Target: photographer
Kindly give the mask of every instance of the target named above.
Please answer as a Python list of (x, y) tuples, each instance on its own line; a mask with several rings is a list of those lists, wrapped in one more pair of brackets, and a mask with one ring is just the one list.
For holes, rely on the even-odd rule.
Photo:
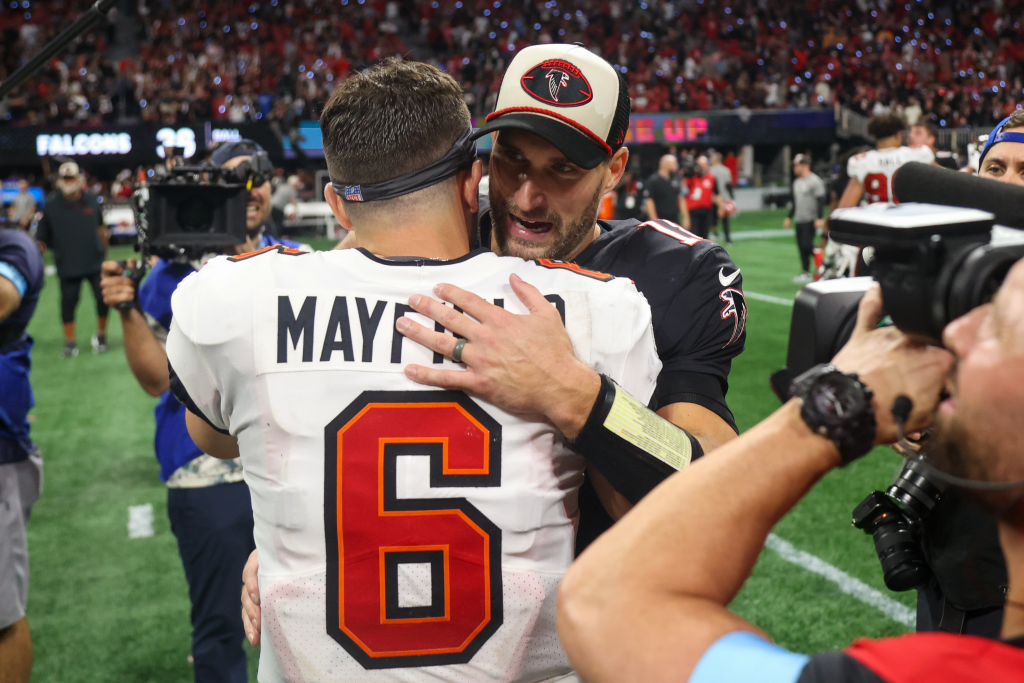
[[(238, 579), (248, 554), (254, 549), (252, 513), (248, 489), (243, 481), (240, 463), (236, 460), (218, 460), (202, 452), (191, 439), (185, 425), (185, 409), (169, 391), (169, 375), (164, 343), (171, 325), (171, 298), (179, 283), (202, 266), (202, 262), (159, 259), (137, 292), (133, 280), (125, 275), (125, 267), (110, 260), (103, 264), (102, 294), (107, 304), (115, 306), (128, 302), (134, 305), (120, 310), (124, 335), (125, 351), (130, 368), (145, 392), (161, 398), (155, 409), (156, 431), (154, 446), (161, 468), (160, 476), (168, 488), (168, 514), (178, 545), (189, 587), (193, 633), (192, 651), (196, 681), (246, 681), (246, 657), (241, 645), (244, 635), (237, 609)], [(250, 252), (276, 244), (262, 231), (271, 213), (269, 181), (250, 188), (246, 210), (247, 241), (243, 244), (216, 252), (241, 253)], [(219, 148), (210, 159), (216, 167), (239, 168), (262, 150), (254, 142), (245, 140)], [(296, 242), (286, 246), (301, 247)]]
[[(916, 345), (893, 327), (875, 329), (883, 305), (877, 287), (862, 299), (854, 335), (833, 362), (841, 370), (798, 383), (797, 396), (755, 428), (659, 487), (579, 559), (561, 584), (559, 623), (563, 642), (582, 677), (589, 681), (730, 681), (813, 682), (1018, 681), (1024, 666), (1024, 564), (1024, 507), (1018, 482), (1024, 478), (1024, 463), (1015, 434), (1024, 403), (1020, 389), (1024, 373), (1024, 263), (1018, 262), (1010, 271), (994, 303), (983, 305), (950, 323), (943, 333), (947, 350)], [(1003, 643), (944, 633), (921, 633), (877, 641), (859, 640), (842, 653), (823, 653), (810, 658), (780, 649), (726, 608), (748, 576), (771, 528), (826, 472), (865, 453), (873, 443), (892, 443), (897, 435), (890, 407), (900, 394), (912, 399), (913, 409), (905, 423), (908, 432), (925, 428), (938, 407), (928, 458), (936, 469), (972, 481), (970, 497), (999, 519), (1000, 540), (1010, 566), (1011, 583), (1002, 630)], [(823, 432), (837, 436), (835, 443), (814, 429), (830, 413), (836, 419)], [(937, 406), (943, 385), (953, 395)], [(840, 437), (837, 424), (859, 437)], [(982, 491), (1005, 482), (1003, 491)], [(841, 373), (858, 372), (860, 381)]]

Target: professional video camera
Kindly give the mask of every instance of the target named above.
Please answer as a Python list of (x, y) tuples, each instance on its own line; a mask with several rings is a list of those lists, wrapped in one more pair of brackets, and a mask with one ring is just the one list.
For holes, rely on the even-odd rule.
[(181, 258), (196, 259), (216, 248), (242, 244), (246, 238), (246, 208), (249, 189), (270, 180), (273, 170), (266, 152), (257, 151), (248, 159), (231, 169), (209, 165), (187, 166), (182, 163), (179, 148), (167, 148), (168, 166), (157, 182), (146, 183), (132, 196), (139, 233), (139, 250), (145, 255), (154, 254), (168, 259)]
[[(859, 300), (875, 280), (881, 285), (887, 321), (906, 333), (939, 344), (943, 329), (950, 321), (991, 300), (1012, 265), (1024, 255), (1024, 233), (996, 226), (994, 214), (975, 209), (923, 204), (879, 205), (835, 211), (830, 218), (830, 236), (834, 241), (872, 249), (872, 277), (831, 280), (810, 284), (801, 291), (794, 302), (786, 370), (772, 379), (779, 396), (787, 396), (788, 380), (817, 364), (829, 361), (848, 340), (854, 327)], [(929, 477), (929, 469), (918, 456), (906, 462), (886, 491), (874, 491), (853, 511), (853, 525), (872, 535), (887, 587), (898, 592), (923, 586), (931, 575), (919, 542), (922, 524), (947, 489), (945, 483)]]

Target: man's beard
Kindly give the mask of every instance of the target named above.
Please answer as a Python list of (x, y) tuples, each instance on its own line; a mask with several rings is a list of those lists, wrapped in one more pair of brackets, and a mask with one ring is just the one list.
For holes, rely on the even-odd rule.
[(66, 183), (59, 179), (56, 184), (61, 193), (66, 196), (73, 195), (80, 191), (82, 187), (81, 183), (77, 181), (70, 183)]
[[(932, 429), (932, 434), (925, 445), (924, 450), (928, 464), (943, 473), (970, 481), (982, 483), (997, 483), (1021, 478), (1019, 474), (1001, 472), (999, 465), (1007, 455), (1000, 452), (998, 441), (992, 442), (988, 439), (976, 437), (969, 432), (962, 420), (955, 418), (944, 419), (940, 418)], [(988, 491), (954, 485), (950, 487), (987, 513), (998, 519), (1004, 516), (1015, 504), (1024, 492), (1024, 487), (1001, 491)], [(930, 475), (934, 483), (945, 484), (938, 476)], [(1011, 472), (1020, 472), (1015, 468)]]
[[(542, 216), (533, 216), (526, 212), (520, 211), (512, 199), (503, 200), (496, 196), (496, 191), (492, 183), (489, 193), (492, 228), (491, 240), (495, 240), (501, 255), (530, 259), (548, 258), (553, 259), (563, 259), (574, 254), (595, 224), (603, 191), (599, 185), (590, 201), (577, 220), (565, 224), (562, 215), (551, 211)], [(553, 241), (539, 252), (536, 244), (508, 235), (506, 231), (510, 212), (526, 220), (552, 222), (551, 233), (554, 237)]]

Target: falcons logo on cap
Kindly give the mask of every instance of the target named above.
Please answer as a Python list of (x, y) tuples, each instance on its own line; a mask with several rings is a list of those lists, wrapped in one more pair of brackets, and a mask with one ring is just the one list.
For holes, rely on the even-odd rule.
[(570, 77), (568, 73), (557, 69), (553, 69), (545, 76), (548, 80), (548, 86), (550, 94), (555, 102), (559, 102), (558, 94), (560, 89), (569, 85)]

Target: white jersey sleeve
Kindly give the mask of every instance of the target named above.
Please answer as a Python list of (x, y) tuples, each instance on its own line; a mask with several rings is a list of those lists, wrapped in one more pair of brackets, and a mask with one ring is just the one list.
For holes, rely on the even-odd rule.
[(649, 403), (656, 387), (656, 381), (662, 365), (656, 350), (650, 308), (646, 299), (628, 279), (618, 278), (608, 284), (606, 292), (596, 289), (590, 292), (590, 302), (593, 313), (593, 339), (599, 350), (593, 360), (593, 367), (599, 372), (608, 376), (632, 395), (645, 404)]
[(246, 372), (253, 367), (250, 338), (252, 333), (252, 306), (249, 302), (249, 291), (259, 280), (252, 278), (253, 269), (233, 269), (228, 257), (223, 256), (212, 260), (180, 283), (171, 298), (173, 316), (166, 346), (168, 361), (181, 385), (207, 422), (220, 431), (236, 435), (240, 428), (234, 409), (233, 394), (243, 390)]
[(906, 157), (904, 163), (912, 161), (927, 164), (935, 163), (935, 154), (929, 147), (925, 146), (920, 147), (910, 148), (902, 148), (907, 150)]

